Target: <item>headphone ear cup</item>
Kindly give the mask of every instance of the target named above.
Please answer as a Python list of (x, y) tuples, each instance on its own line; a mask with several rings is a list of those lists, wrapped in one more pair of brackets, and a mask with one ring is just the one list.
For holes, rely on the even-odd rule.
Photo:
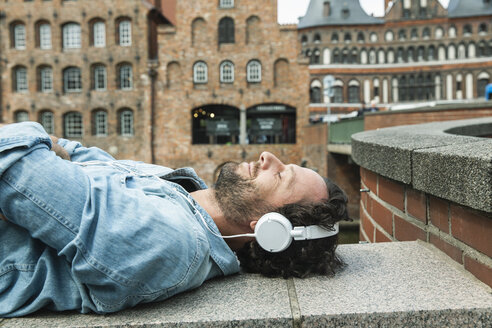
[(272, 252), (280, 252), (288, 248), (292, 241), (291, 231), (293, 230), (291, 222), (285, 217), (279, 213), (274, 212), (270, 212), (261, 217), (255, 227), (255, 234), (256, 240), (261, 247), (267, 251)]

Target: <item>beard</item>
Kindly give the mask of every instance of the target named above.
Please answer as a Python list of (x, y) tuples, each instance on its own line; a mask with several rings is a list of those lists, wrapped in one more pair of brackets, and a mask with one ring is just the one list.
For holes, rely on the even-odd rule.
[[(214, 188), (215, 192), (215, 196), (219, 207), (228, 222), (243, 223), (248, 222), (248, 219), (257, 219), (264, 214), (273, 210), (263, 199), (252, 179), (243, 178), (236, 173), (239, 163), (229, 162), (224, 165), (221, 170)], [(252, 169), (252, 177), (255, 178), (259, 169), (259, 162)]]

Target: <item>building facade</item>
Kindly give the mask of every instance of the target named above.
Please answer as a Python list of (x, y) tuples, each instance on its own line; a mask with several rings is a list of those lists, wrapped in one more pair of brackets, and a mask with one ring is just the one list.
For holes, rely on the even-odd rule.
[[(362, 10), (358, 0), (335, 1), (331, 0), (311, 0), (308, 10), (298, 25), (302, 56), (310, 61), (310, 107), (312, 116), (325, 113), (327, 102), (335, 113), (351, 111), (373, 102), (384, 108), (401, 108), (413, 103), (432, 102), (473, 102), (484, 97), (485, 87), (491, 80), (492, 70), (492, 0), (450, 0), (448, 8), (444, 8), (438, 0), (385, 0), (385, 16), (380, 18), (369, 16)], [(323, 81), (326, 75), (332, 75), (331, 95), (326, 96), (323, 91), (326, 86)]]
[(161, 23), (169, 23), (151, 3), (139, 0), (103, 0), (99, 1), (35, 0), (2, 1), (0, 16), (0, 49), (1, 61), (0, 118), (2, 122), (39, 121), (48, 133), (82, 141), (85, 145), (100, 146), (119, 158), (136, 158), (150, 161), (150, 109), (151, 101), (149, 69), (155, 61), (157, 53), (150, 45), (152, 41), (152, 28)]
[(156, 162), (173, 167), (193, 166), (208, 183), (212, 183), (218, 168), (225, 160), (246, 161), (256, 161), (263, 150), (274, 152), (283, 161), (303, 164), (324, 172), (323, 164), (310, 159), (301, 146), (306, 143), (304, 127), (308, 124), (308, 79), (307, 60), (298, 57), (301, 48), (297, 42), (297, 29), (295, 25), (280, 26), (277, 22), (277, 1), (233, 0), (181, 0), (175, 2), (175, 27), (161, 26), (158, 31), (159, 63), (155, 118), (155, 144)]

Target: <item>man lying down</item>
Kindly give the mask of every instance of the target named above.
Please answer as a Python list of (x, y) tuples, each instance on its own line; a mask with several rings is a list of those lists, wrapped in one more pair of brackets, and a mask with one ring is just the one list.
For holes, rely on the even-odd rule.
[(335, 254), (339, 221), (348, 219), (346, 207), (347, 198), (340, 188), (314, 171), (291, 164), (286, 165), (269, 152), (263, 152), (256, 162), (230, 163), (223, 166), (215, 186), (209, 189), (191, 168), (174, 169), (132, 161), (118, 161), (99, 148), (85, 148), (78, 142), (50, 137), (38, 123), (24, 122), (0, 127), (0, 266), (0, 317), (23, 316), (43, 308), (57, 311), (72, 310), (101, 313), (113, 312), (142, 303), (161, 301), (178, 293), (198, 287), (207, 279), (239, 272), (239, 262), (245, 271), (261, 273), (267, 276), (304, 277), (310, 274), (332, 274), (342, 264)]

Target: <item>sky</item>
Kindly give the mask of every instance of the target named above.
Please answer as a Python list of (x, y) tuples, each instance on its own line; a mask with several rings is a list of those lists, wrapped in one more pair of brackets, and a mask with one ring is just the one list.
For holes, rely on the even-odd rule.
[[(298, 17), (303, 16), (306, 12), (310, 0), (278, 0), (278, 19), (279, 23), (284, 24), (292, 23), (297, 24), (298, 22)], [(383, 16), (384, 12), (384, 0), (360, 0), (361, 6), (368, 14), (374, 14), (374, 16)], [(439, 0), (446, 9), (449, 1), (450, 0)], [(342, 0), (335, 0), (340, 1)]]

